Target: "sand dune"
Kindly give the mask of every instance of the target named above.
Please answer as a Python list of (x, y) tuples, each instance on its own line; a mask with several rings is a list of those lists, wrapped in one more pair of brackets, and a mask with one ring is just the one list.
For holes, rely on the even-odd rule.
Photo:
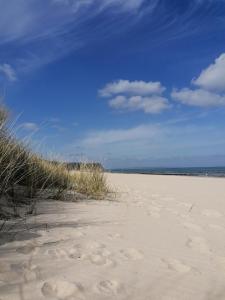
[(9, 235), (14, 241), (7, 240), (7, 235), (2, 236), (0, 250), (0, 300), (33, 300), (37, 299), (82, 300), (124, 299), (135, 300), (178, 300), (225, 299), (225, 179), (169, 176), (109, 174), (107, 179), (118, 192), (115, 201), (83, 201), (78, 203), (42, 201), (38, 206), (38, 214), (29, 218), (25, 224), (21, 224), (19, 233)]

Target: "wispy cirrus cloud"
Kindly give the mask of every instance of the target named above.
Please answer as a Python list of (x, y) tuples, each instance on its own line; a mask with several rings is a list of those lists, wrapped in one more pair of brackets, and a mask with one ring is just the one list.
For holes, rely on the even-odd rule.
[(0, 32), (1, 44), (8, 42), (17, 40), (20, 43), (24, 43), (30, 41), (45, 39), (64, 35), (70, 31), (74, 30), (87, 21), (98, 15), (103, 11), (109, 9), (112, 11), (116, 10), (117, 13), (124, 12), (131, 12), (136, 9), (138, 9), (145, 0), (133, 0), (129, 1), (121, 0), (54, 0), (34, 0), (30, 1), (22, 0), (13, 0), (9, 1), (0, 1)]
[[(189, 28), (191, 22), (196, 19), (196, 12), (205, 10), (203, 16), (216, 15), (216, 9), (212, 10), (213, 7), (224, 2), (223, 0), (191, 0), (184, 2), (183, 11), (177, 10), (176, 5), (168, 0), (159, 1), (159, 0), (66, 0), (33, 0), (29, 1), (23, 0), (14, 0), (8, 1), (0, 0), (0, 44), (16, 40), (20, 43), (37, 40), (45, 39), (51, 37), (58, 37), (64, 35), (69, 32), (74, 32), (87, 22), (107, 11), (110, 13), (107, 15), (110, 26), (115, 25), (122, 14), (130, 13), (134, 13), (134, 19), (129, 18), (129, 23), (124, 18), (124, 27), (129, 27), (133, 22), (135, 18), (152, 15), (154, 21), (160, 15), (165, 16), (160, 24), (156, 24), (158, 30), (173, 26), (177, 22), (184, 21), (182, 28), (183, 30)], [(111, 20), (115, 22), (112, 25)], [(168, 22), (169, 16), (171, 20)], [(105, 28), (101, 25), (101, 29)], [(91, 28), (94, 30), (97, 28)]]
[[(193, 165), (199, 165), (202, 161), (208, 165), (210, 162), (206, 157), (212, 155), (212, 150), (216, 150), (217, 155), (224, 155), (225, 144), (224, 137), (224, 125), (218, 124), (203, 124), (195, 123), (196, 116), (192, 116), (191, 123), (189, 118), (182, 118), (159, 123), (145, 123), (132, 127), (123, 128), (123, 127), (100, 130), (97, 129), (86, 132), (81, 139), (78, 139), (68, 145), (64, 152), (68, 157), (70, 153), (76, 154), (76, 150), (82, 153), (83, 157), (93, 160), (101, 161), (109, 166), (118, 167), (135, 167), (156, 165), (161, 166), (169, 165), (174, 166), (187, 163), (193, 157), (202, 157), (202, 159), (194, 161)], [(214, 162), (211, 157), (211, 163)]]
[(210, 0), (191, 0), (184, 3), (182, 12), (172, 5), (169, 0), (128, 0), (33, 0), (29, 1), (23, 0), (12, 0), (8, 1), (0, 0), (0, 43), (3, 56), (16, 68), (17, 72), (26, 72), (42, 66), (60, 58), (94, 41), (102, 40), (110, 36), (120, 35), (141, 23), (142, 19), (148, 28), (148, 40), (152, 40), (160, 38), (165, 41), (169, 39), (181, 37), (199, 30), (203, 30), (204, 19), (199, 22), (199, 16), (198, 12), (205, 12), (201, 14), (206, 18), (213, 16), (219, 22), (221, 19), (216, 7), (222, 4), (223, 0), (212, 1)]
[(156, 125), (139, 125), (139, 126), (131, 128), (125, 129), (115, 129), (89, 132), (87, 136), (81, 141), (82, 146), (99, 146), (103, 144), (113, 144), (123, 142), (121, 143), (142, 140), (146, 138), (151, 138), (159, 134), (160, 130)]
[(104, 9), (108, 7), (113, 7), (113, 6), (117, 7), (121, 10), (131, 10), (139, 8), (140, 6), (144, 1), (145, 0), (130, 0), (128, 1), (120, 0), (74, 0), (52, 0), (52, 2), (58, 4), (63, 5), (68, 7), (69, 6), (73, 11), (74, 12), (78, 11), (78, 10), (91, 5), (98, 5), (98, 9), (100, 10)]
[[(125, 15), (136, 13), (145, 0), (133, 0), (129, 1), (121, 0), (36, 0), (29, 1), (23, 0), (18, 0), (4, 1), (0, 0), (0, 43), (2, 50), (6, 47), (7, 54), (5, 56), (17, 66), (18, 70), (27, 71), (39, 67), (57, 59), (85, 45), (89, 42), (104, 37), (112, 32), (112, 27), (117, 25), (118, 21), (126, 23)], [(123, 26), (124, 30), (131, 26), (133, 22), (130, 22)], [(94, 22), (101, 17), (101, 26)], [(106, 11), (109, 18), (102, 18), (102, 16)], [(122, 13), (124, 16), (124, 22), (120, 17)], [(45, 42), (45, 47), (42, 46)]]
[(33, 122), (26, 122), (24, 123), (23, 123), (20, 125), (20, 129), (21, 128), (28, 131), (35, 131), (39, 130), (39, 128), (38, 124), (37, 124)]
[(0, 74), (2, 74), (8, 81), (13, 82), (17, 80), (17, 77), (16, 72), (12, 66), (6, 63), (0, 65)]

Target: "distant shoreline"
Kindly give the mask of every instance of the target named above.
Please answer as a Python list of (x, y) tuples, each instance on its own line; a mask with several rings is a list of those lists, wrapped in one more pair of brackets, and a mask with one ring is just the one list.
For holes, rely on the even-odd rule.
[(183, 176), (193, 177), (214, 178), (225, 178), (225, 167), (214, 167), (204, 168), (206, 167), (200, 168), (194, 167), (192, 168), (161, 168), (153, 169), (155, 168), (143, 169), (119, 169), (107, 170), (105, 171), (110, 173), (125, 174), (133, 174), (152, 175), (156, 175), (177, 176)]
[(118, 174), (131, 175), (145, 175), (162, 176), (175, 176), (179, 177), (179, 176), (184, 177), (188, 177), (205, 178), (225, 178), (225, 175), (221, 176), (209, 175), (201, 175), (185, 174), (167, 174), (155, 173), (133, 172), (119, 172), (107, 170), (106, 173)]

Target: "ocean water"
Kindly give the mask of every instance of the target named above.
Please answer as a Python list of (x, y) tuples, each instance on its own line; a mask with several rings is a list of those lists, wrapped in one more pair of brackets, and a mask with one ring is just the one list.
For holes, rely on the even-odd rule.
[(190, 176), (211, 177), (225, 177), (225, 167), (187, 167), (183, 168), (142, 168), (124, 169), (115, 169), (109, 170), (113, 173), (141, 174), (145, 174), (166, 175), (171, 175)]

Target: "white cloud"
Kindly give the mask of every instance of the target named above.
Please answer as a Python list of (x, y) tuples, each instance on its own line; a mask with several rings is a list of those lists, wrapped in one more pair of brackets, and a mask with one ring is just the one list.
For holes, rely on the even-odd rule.
[(174, 100), (178, 101), (186, 105), (202, 107), (214, 107), (225, 106), (225, 52), (216, 59), (214, 63), (207, 68), (203, 70), (198, 78), (191, 81), (191, 83), (197, 86), (195, 89), (188, 88), (184, 88), (179, 90), (175, 89), (172, 91), (171, 96)]
[(205, 90), (201, 89), (192, 90), (188, 88), (183, 88), (185, 89), (178, 90), (174, 90), (171, 94), (172, 98), (175, 100), (187, 105), (194, 106), (204, 107), (221, 106), (225, 106), (225, 95), (222, 95)]
[(22, 128), (29, 131), (36, 131), (40, 128), (39, 127), (36, 123), (30, 122), (26, 122), (22, 124), (21, 123), (21, 128)]
[(117, 94), (141, 95), (143, 96), (145, 95), (158, 94), (162, 94), (162, 93), (165, 89), (161, 84), (160, 82), (155, 82), (135, 81), (123, 80), (119, 80), (114, 82), (109, 83), (103, 88), (99, 90), (99, 95), (102, 97), (109, 97)]
[[(161, 96), (165, 89), (160, 82), (131, 81), (127, 80), (119, 80), (106, 84), (104, 88), (99, 90), (99, 96), (112, 98), (108, 102), (110, 107), (117, 110), (130, 111), (136, 111), (140, 110), (146, 113), (150, 113), (152, 114), (159, 113), (168, 108), (169, 108), (169, 102), (165, 97)], [(116, 96), (113, 98), (110, 97)]]
[(99, 146), (102, 144), (108, 144), (124, 142), (133, 141), (138, 142), (136, 141), (154, 137), (155, 136), (160, 132), (160, 128), (159, 128), (155, 125), (141, 125), (136, 127), (127, 129), (115, 129), (91, 132), (79, 143), (83, 146)]
[(124, 95), (120, 95), (118, 96), (117, 96), (109, 101), (109, 106), (116, 109), (120, 109), (126, 107), (128, 101), (127, 97), (123, 96)]
[(136, 111), (140, 110), (146, 112), (144, 113), (149, 113), (153, 114), (162, 112), (164, 110), (169, 108), (169, 104), (167, 99), (163, 97), (155, 95), (147, 97), (137, 96), (133, 96), (129, 98), (128, 98), (124, 96), (118, 96), (110, 100), (109, 103), (110, 107), (114, 108), (115, 109), (125, 110)]
[(0, 67), (0, 73), (2, 73), (8, 80), (12, 82), (17, 80), (16, 72), (15, 71), (12, 67), (11, 65), (4, 63), (6, 64), (1, 64)]
[(225, 92), (225, 53), (223, 53), (216, 59), (214, 63), (204, 70), (203, 70), (198, 78), (192, 81), (192, 83), (203, 88), (207, 90), (210, 90), (218, 92)]

